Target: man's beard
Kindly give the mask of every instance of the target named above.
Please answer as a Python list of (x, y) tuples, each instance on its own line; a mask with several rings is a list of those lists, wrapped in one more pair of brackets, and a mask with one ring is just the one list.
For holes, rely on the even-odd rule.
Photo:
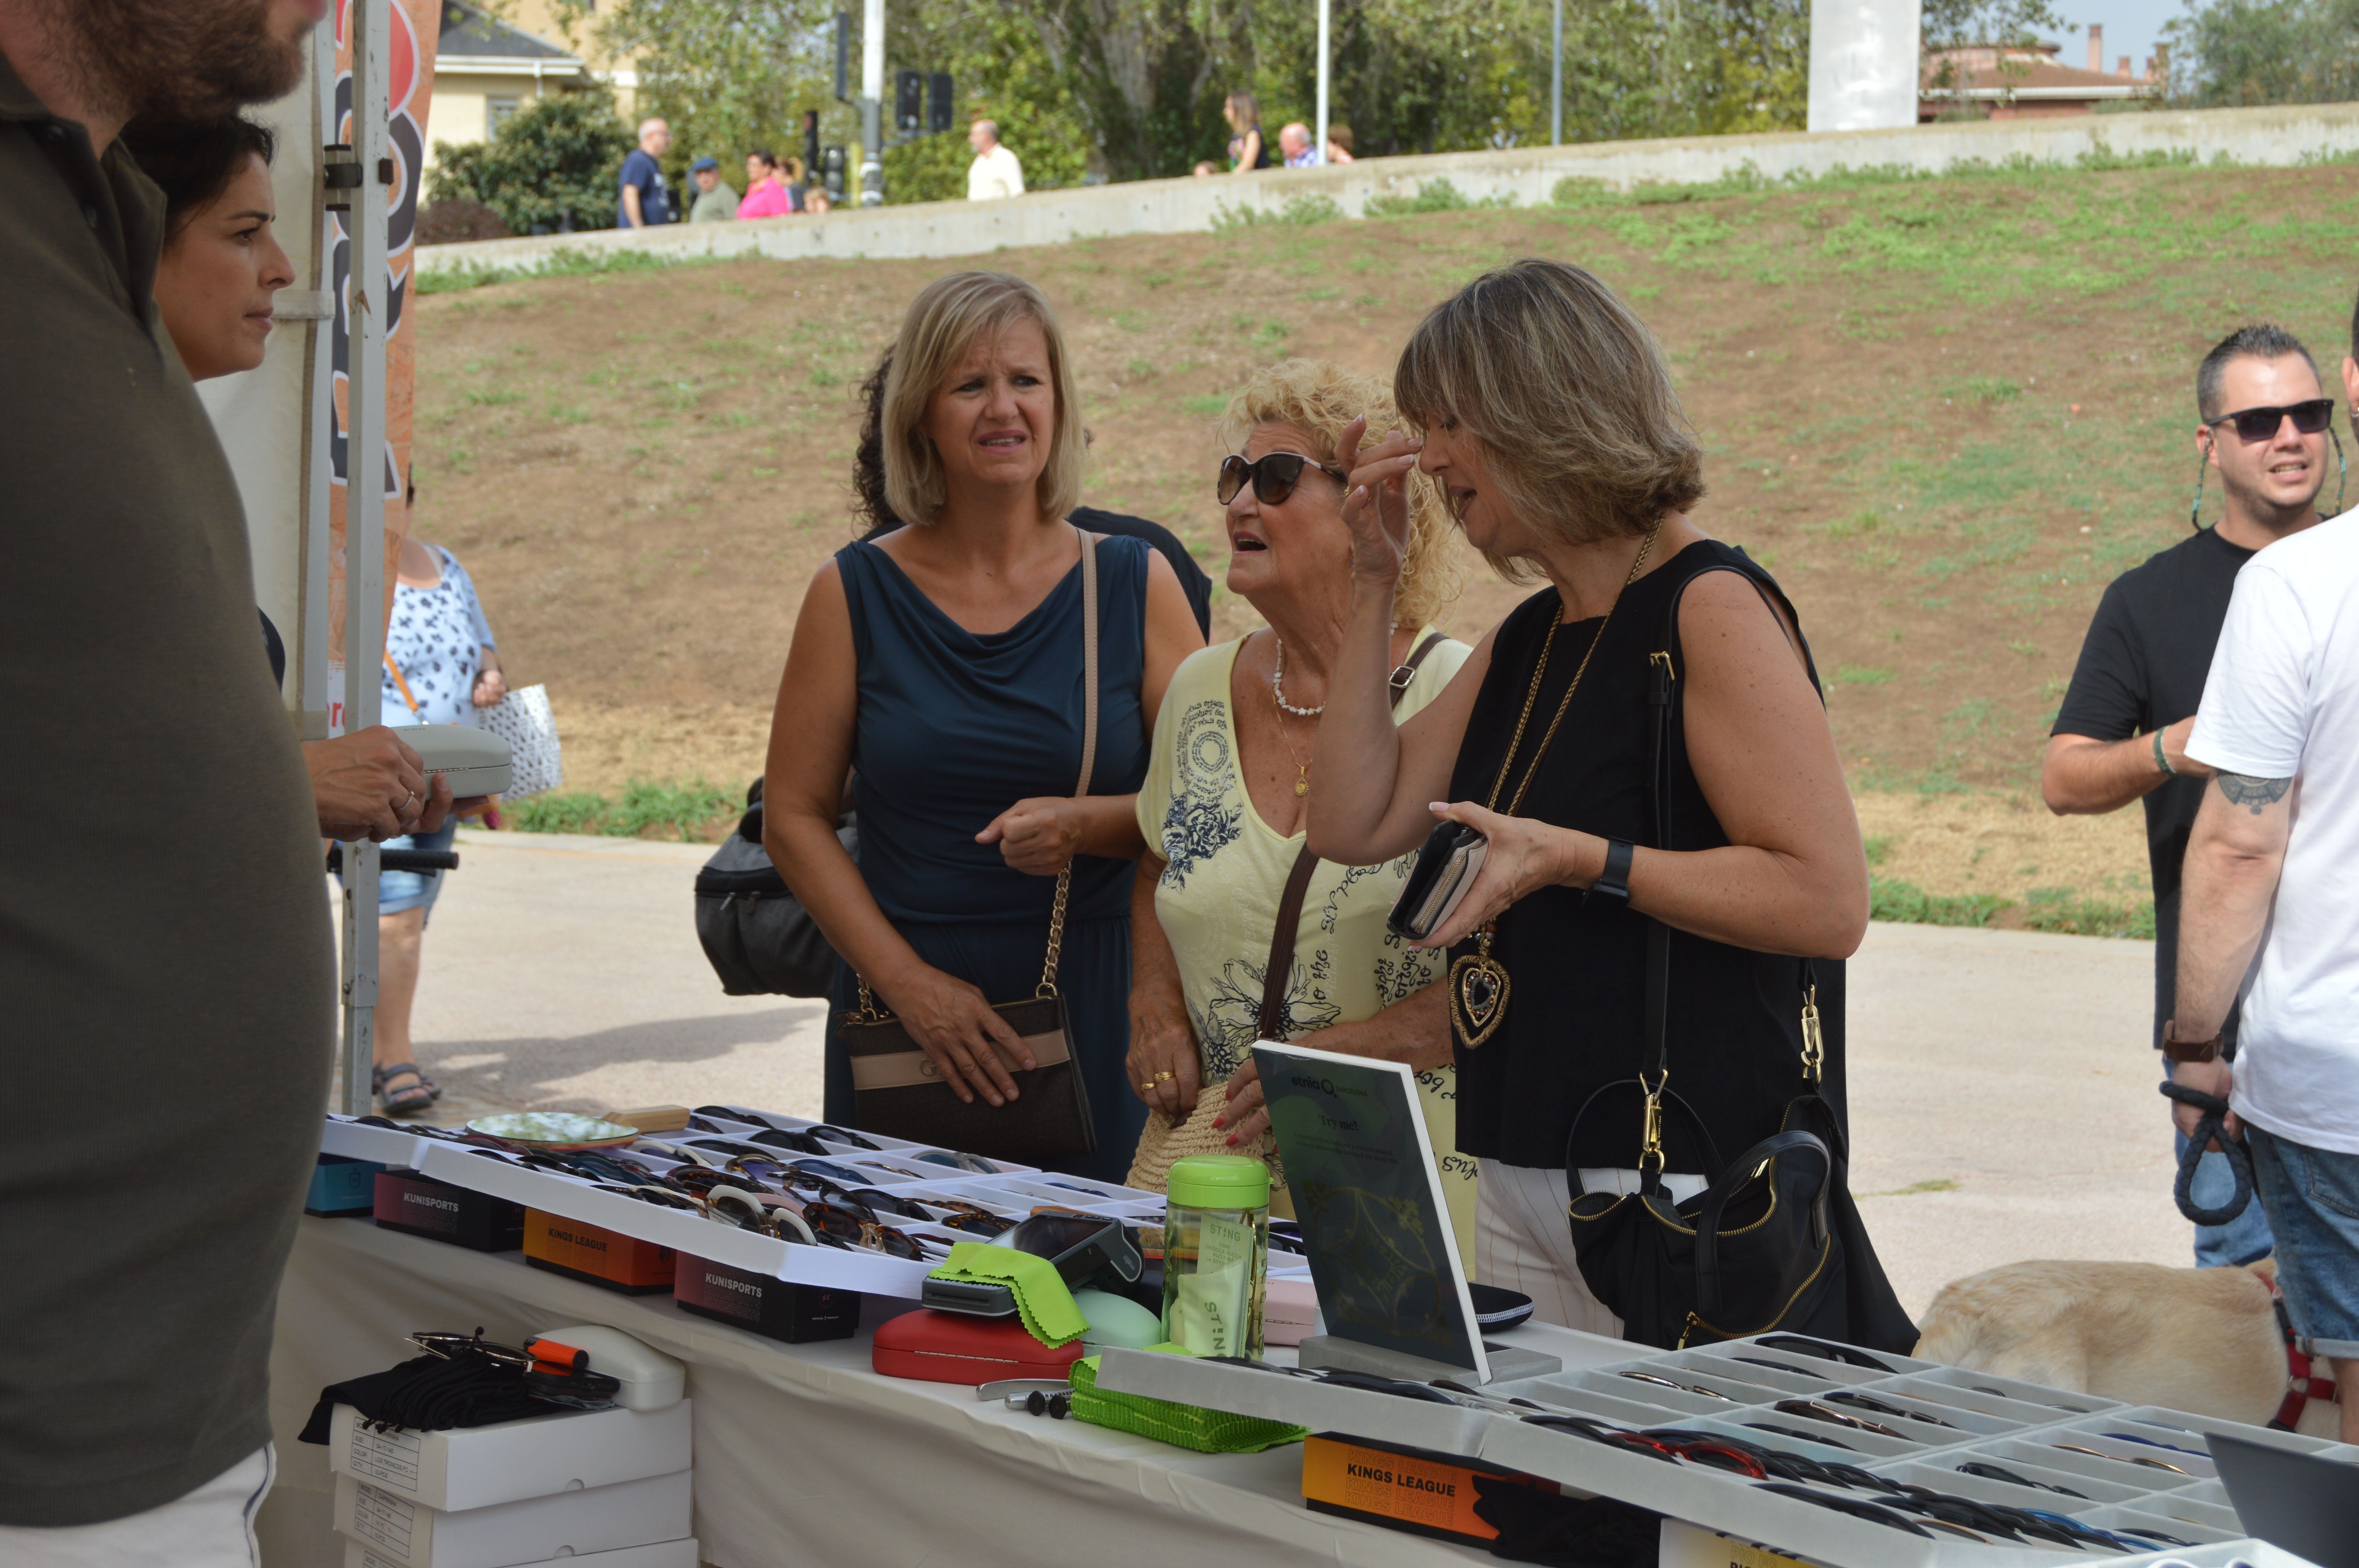
[(202, 122), (219, 119), (244, 105), (280, 98), (300, 80), (304, 60), (304, 39), (280, 40), (271, 31), (272, 0), (63, 0), (55, 14), (61, 35), (71, 39), (91, 91), (132, 114), (168, 121)]
[(2266, 493), (2260, 486), (2242, 484), (2223, 470), (2221, 474), (2223, 491), (2242, 504), (2246, 513), (2256, 519), (2279, 527), (2307, 522), (2315, 511), (2323, 485), (2309, 500), (2289, 505), (2279, 503)]

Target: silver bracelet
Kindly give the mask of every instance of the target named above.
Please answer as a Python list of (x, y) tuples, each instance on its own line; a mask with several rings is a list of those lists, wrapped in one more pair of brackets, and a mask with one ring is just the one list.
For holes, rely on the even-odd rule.
[(2178, 771), (2171, 766), (2167, 758), (2164, 748), (2162, 730), (2158, 729), (2153, 732), (2153, 752), (2155, 760), (2166, 777), (2178, 777)]

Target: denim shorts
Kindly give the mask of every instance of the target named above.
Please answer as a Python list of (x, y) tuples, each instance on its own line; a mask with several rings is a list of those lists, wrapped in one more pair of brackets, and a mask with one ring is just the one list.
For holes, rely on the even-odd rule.
[[(379, 915), (397, 914), (415, 908), (425, 909), (428, 919), (448, 873), (387, 870), (380, 871)], [(382, 849), (448, 850), (454, 842), (457, 820), (450, 817), (440, 830), (431, 834), (401, 836), (383, 841)]]
[(2359, 1359), (2359, 1154), (2313, 1149), (2246, 1124), (2256, 1189), (2275, 1236), (2277, 1275), (2296, 1332), (2311, 1340), (2313, 1353), (2338, 1359)]

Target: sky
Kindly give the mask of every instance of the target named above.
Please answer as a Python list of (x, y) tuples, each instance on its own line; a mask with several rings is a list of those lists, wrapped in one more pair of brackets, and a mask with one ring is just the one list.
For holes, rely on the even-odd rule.
[(2104, 33), (2104, 70), (2111, 70), (2121, 55), (2131, 55), (2134, 72), (2142, 75), (2167, 23), (2187, 13), (2183, 0), (2054, 0), (2053, 9), (2080, 30), (2065, 35), (2046, 34), (2048, 39), (2063, 45), (2059, 63), (2078, 67), (2086, 65), (2086, 26), (2092, 23), (2102, 24)]

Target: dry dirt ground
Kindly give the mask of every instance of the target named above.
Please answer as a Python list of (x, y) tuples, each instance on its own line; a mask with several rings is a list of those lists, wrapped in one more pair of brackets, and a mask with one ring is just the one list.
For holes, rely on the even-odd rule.
[[(1881, 874), (1940, 893), (2019, 897), (2041, 888), (2135, 903), (2147, 886), (2137, 814), (2060, 823), (2036, 799), (2037, 757), (2103, 584), (2185, 531), (2194, 361), (2245, 319), (2276, 318), (2339, 359), (2348, 321), (2359, 213), (2348, 167), (2270, 171), (2174, 168), (2009, 175), (1237, 230), (1088, 241), (987, 258), (1044, 287), (1072, 341), (1094, 441), (1089, 500), (1171, 525), (1218, 579), (1224, 560), (1212, 425), (1227, 394), (1259, 362), (1304, 354), (1384, 373), (1423, 310), (1487, 266), (1527, 254), (1581, 261), (1628, 296), (1665, 342), (1709, 457), (1701, 524), (1754, 551), (1788, 587), (1830, 684), (1831, 708)], [(494, 284), (419, 301), (418, 531), (455, 549), (479, 585), (513, 682), (547, 682), (566, 739), (570, 787), (613, 793), (630, 778), (739, 786), (760, 767), (771, 697), (799, 599), (814, 568), (847, 538), (854, 387), (926, 280), (976, 262), (745, 262)], [(1493, 623), (1520, 593), (1473, 564), (1453, 628), (1470, 635)], [(1252, 625), (1249, 606), (1218, 599), (1215, 636)]]

